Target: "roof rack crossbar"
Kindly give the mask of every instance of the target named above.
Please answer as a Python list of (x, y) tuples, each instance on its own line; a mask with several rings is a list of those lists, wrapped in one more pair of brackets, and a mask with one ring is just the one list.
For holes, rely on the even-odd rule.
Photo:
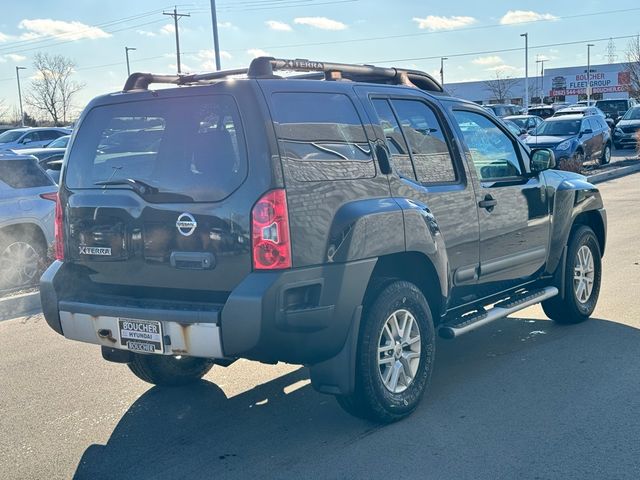
[(173, 75), (162, 75), (147, 73), (133, 73), (128, 78), (123, 89), (123, 92), (147, 90), (150, 84), (168, 84), (183, 85), (218, 79), (224, 78), (229, 76), (247, 74), (248, 69), (239, 69), (219, 71), (201, 74)]

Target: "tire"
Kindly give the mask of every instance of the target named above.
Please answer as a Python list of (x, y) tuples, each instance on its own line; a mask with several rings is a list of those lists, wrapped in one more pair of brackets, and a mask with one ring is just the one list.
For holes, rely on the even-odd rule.
[[(337, 397), (338, 402), (344, 410), (355, 416), (383, 423), (398, 421), (412, 413), (416, 408), (428, 386), (432, 372), (435, 353), (435, 332), (430, 308), (422, 292), (412, 283), (397, 280), (388, 283), (368, 297), (365, 305), (356, 358), (356, 378), (354, 392), (350, 395)], [(386, 349), (379, 354), (380, 344)]]
[(583, 150), (579, 149), (575, 151), (574, 158), (579, 162), (581, 166), (583, 166), (586, 158)]
[(615, 143), (614, 144), (614, 148), (617, 150), (622, 150), (624, 148), (621, 144)]
[[(543, 310), (548, 317), (560, 324), (575, 324), (587, 320), (595, 309), (599, 295), (602, 272), (601, 254), (598, 241), (592, 229), (587, 226), (579, 226), (573, 230), (568, 246), (564, 281), (565, 285), (564, 297), (557, 296), (542, 302)], [(588, 293), (588, 288), (581, 290), (581, 282), (574, 277), (577, 269), (583, 271), (578, 255), (585, 259), (586, 248), (592, 257), (592, 289)], [(581, 278), (589, 277), (589, 273), (582, 273)]]
[(607, 143), (604, 147), (602, 155), (600, 159), (600, 165), (606, 165), (610, 163), (611, 157), (611, 144)]
[(46, 257), (45, 247), (36, 239), (28, 235), (20, 236), (10, 234), (4, 236), (0, 231), (0, 290), (28, 286), (35, 284), (39, 277), (45, 263)]
[(133, 359), (128, 365), (131, 371), (139, 378), (144, 381), (155, 385), (164, 386), (175, 386), (184, 385), (198, 381), (211, 369), (214, 363), (212, 360), (200, 358), (184, 356), (180, 357), (160, 355), (133, 354)]

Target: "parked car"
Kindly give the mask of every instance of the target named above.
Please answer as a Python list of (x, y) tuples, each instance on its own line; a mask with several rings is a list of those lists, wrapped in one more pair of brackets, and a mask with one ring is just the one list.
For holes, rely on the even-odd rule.
[(54, 218), (56, 194), (57, 188), (52, 181), (38, 165), (34, 157), (10, 154), (0, 154), (0, 290), (31, 285), (37, 281), (46, 263), (48, 247), (53, 241), (54, 233)]
[(581, 100), (577, 102), (573, 105), (582, 106), (598, 106), (596, 105), (597, 101), (595, 100)]
[(519, 115), (513, 116), (504, 117), (505, 120), (509, 120), (516, 124), (520, 128), (524, 130), (528, 134), (532, 133), (543, 121), (543, 119), (537, 116), (533, 115)]
[(553, 116), (556, 110), (553, 106), (549, 105), (538, 105), (528, 108), (528, 115), (536, 116), (540, 118), (545, 119)]
[(637, 143), (637, 133), (640, 129), (640, 106), (634, 106), (626, 112), (616, 126), (613, 133), (613, 140), (615, 148), (620, 149), (627, 147), (634, 147)]
[(610, 129), (613, 129), (614, 125), (613, 119), (607, 118), (604, 113), (598, 108), (593, 106), (579, 105), (576, 104), (557, 111), (554, 115), (554, 117), (558, 117), (568, 115), (575, 115), (577, 114), (587, 116), (593, 115), (600, 116), (604, 119)]
[(52, 178), (57, 183), (58, 181), (63, 157), (71, 135), (65, 135), (54, 140), (46, 146), (42, 148), (33, 148), (17, 150), (12, 150), (16, 153), (19, 153), (23, 155), (31, 155), (37, 158), (39, 164)]
[(600, 165), (610, 163), (612, 142), (609, 128), (602, 116), (598, 115), (586, 116), (576, 114), (555, 116), (544, 121), (531, 136), (524, 140), (531, 149), (546, 148), (553, 150), (558, 163), (565, 159), (575, 158), (581, 163), (591, 160), (596, 160)]
[(0, 150), (10, 150), (15, 151), (29, 148), (44, 147), (59, 137), (68, 135), (72, 132), (67, 129), (50, 127), (52, 128), (28, 128), (17, 128), (0, 134)]
[[(312, 386), (333, 395), (347, 412), (381, 422), (396, 421), (412, 413), (427, 389), (434, 363), (436, 333), (450, 339), (539, 302), (547, 314), (559, 323), (578, 323), (590, 317), (598, 300), (607, 221), (600, 193), (579, 174), (547, 170), (556, 164), (552, 150), (529, 151), (497, 118), (472, 102), (447, 97), (438, 82), (426, 73), (389, 68), (261, 57), (253, 60), (243, 79), (236, 70), (192, 76), (132, 74), (121, 92), (96, 98), (84, 110), (65, 159), (56, 213), (56, 261), (43, 275), (40, 290), (44, 315), (50, 327), (67, 338), (99, 345), (106, 360), (125, 363), (137, 377), (157, 385), (195, 383), (216, 364), (226, 366), (239, 358), (309, 365)], [(105, 153), (98, 149), (109, 129), (139, 132), (120, 139), (118, 150)], [(145, 123), (161, 124), (160, 141), (148, 135)], [(175, 87), (148, 92), (152, 83), (173, 83)], [(277, 77), (282, 69), (300, 71), (302, 76)]]
[(637, 101), (632, 98), (626, 99), (614, 99), (598, 100), (595, 105), (604, 113), (607, 118), (611, 118), (616, 123), (622, 118), (627, 111), (637, 105)]
[(517, 105), (507, 104), (487, 104), (483, 107), (493, 112), (496, 116), (501, 118), (508, 116), (519, 115), (521, 112), (521, 107)]
[(502, 119), (503, 123), (506, 125), (510, 132), (518, 138), (522, 140), (528, 136), (528, 133), (526, 129), (522, 128), (512, 121), (506, 119)]

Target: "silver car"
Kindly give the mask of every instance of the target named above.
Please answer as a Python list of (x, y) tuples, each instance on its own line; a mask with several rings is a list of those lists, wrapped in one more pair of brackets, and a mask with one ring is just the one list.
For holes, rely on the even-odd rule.
[(57, 194), (57, 187), (51, 179), (38, 165), (35, 157), (10, 154), (0, 154), (0, 290), (22, 287), (36, 283), (43, 268), (47, 264), (48, 248), (53, 242), (54, 234), (55, 201)]
[(71, 135), (71, 130), (66, 128), (46, 127), (33, 128), (29, 127), (23, 127), (10, 130), (0, 134), (0, 150), (19, 150), (23, 149), (44, 147), (61, 136)]

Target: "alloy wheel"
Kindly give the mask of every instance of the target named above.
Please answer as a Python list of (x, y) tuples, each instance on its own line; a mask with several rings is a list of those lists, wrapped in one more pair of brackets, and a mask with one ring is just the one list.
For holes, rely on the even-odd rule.
[(392, 313), (385, 322), (379, 337), (378, 346), (378, 364), (380, 376), (385, 387), (391, 392), (396, 394), (405, 391), (412, 383), (418, 371), (420, 364), (421, 345), (419, 325), (412, 313), (403, 308)]
[(592, 251), (587, 245), (583, 245), (577, 251), (574, 267), (574, 292), (577, 300), (582, 304), (587, 303), (591, 297), (593, 289), (595, 274), (594, 261)]

